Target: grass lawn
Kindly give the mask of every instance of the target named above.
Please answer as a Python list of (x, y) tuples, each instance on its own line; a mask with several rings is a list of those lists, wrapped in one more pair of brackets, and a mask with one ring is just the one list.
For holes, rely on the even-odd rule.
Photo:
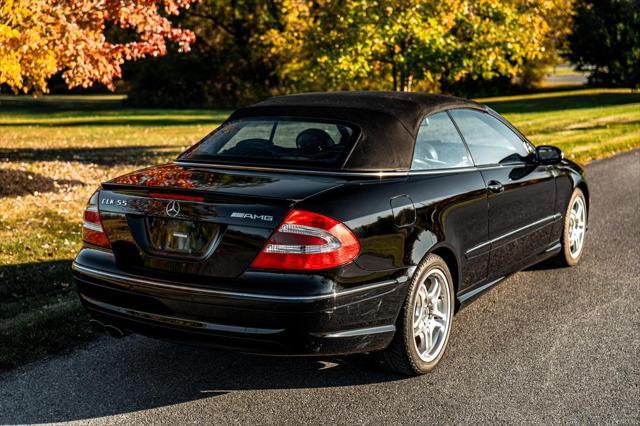
[[(92, 336), (71, 283), (70, 263), (80, 246), (81, 214), (87, 199), (100, 182), (141, 166), (168, 161), (221, 123), (229, 112), (209, 110), (153, 110), (121, 108), (121, 98), (116, 96), (97, 96), (47, 97), (38, 100), (0, 96), (0, 369), (8, 368), (69, 347)], [(578, 90), (480, 100), (502, 113), (537, 144), (553, 144), (562, 148), (568, 157), (584, 162), (640, 146), (640, 94), (625, 90)]]

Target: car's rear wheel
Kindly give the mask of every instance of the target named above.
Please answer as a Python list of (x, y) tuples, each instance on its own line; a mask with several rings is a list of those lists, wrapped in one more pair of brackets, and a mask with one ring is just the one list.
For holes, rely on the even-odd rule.
[(557, 256), (561, 264), (568, 266), (573, 266), (577, 264), (582, 256), (583, 252), (587, 226), (587, 207), (584, 195), (580, 188), (576, 188), (573, 193), (565, 214), (562, 238), (562, 252)]
[(378, 359), (388, 368), (399, 373), (407, 375), (419, 375), (431, 371), (438, 363), (444, 354), (449, 338), (455, 304), (452, 278), (446, 262), (438, 256), (430, 254), (419, 265), (411, 282), (406, 299), (397, 322), (397, 331), (391, 344), (378, 355)]

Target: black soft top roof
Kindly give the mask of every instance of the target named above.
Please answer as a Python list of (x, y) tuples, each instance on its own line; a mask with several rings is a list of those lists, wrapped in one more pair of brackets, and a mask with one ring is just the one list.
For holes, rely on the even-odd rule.
[(229, 120), (240, 118), (263, 116), (298, 116), (339, 120), (356, 124), (362, 131), (361, 136), (344, 166), (343, 170), (375, 171), (408, 170), (411, 163), (414, 145), (419, 127), (425, 116), (448, 109), (464, 107), (483, 110), (487, 108), (473, 101), (450, 96), (418, 93), (365, 91), (345, 91), (341, 92), (328, 92), (306, 93), (274, 97), (238, 110), (232, 114)]

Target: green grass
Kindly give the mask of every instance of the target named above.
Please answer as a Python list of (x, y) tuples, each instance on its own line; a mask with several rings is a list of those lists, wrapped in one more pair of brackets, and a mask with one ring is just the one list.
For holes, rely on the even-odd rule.
[[(50, 353), (69, 348), (92, 336), (74, 290), (70, 272), (70, 263), (80, 246), (80, 227), (82, 210), (87, 199), (99, 183), (138, 167), (167, 161), (208, 133), (225, 119), (229, 112), (209, 110), (157, 110), (124, 108), (119, 96), (80, 96), (39, 98), (0, 96), (0, 368), (10, 368)], [(568, 157), (583, 162), (640, 146), (640, 94), (625, 90), (575, 90), (480, 100), (502, 113), (537, 144), (553, 144), (562, 148)]]
[(101, 182), (141, 166), (168, 161), (219, 125), (229, 113), (225, 111), (146, 110), (121, 108), (121, 99), (112, 97), (28, 98), (0, 97), (0, 369), (11, 367), (69, 347), (92, 336), (71, 280), (70, 263), (80, 247), (81, 214), (87, 199)]
[(514, 124), (537, 145), (550, 144), (560, 147), (568, 157), (582, 163), (640, 146), (640, 93), (622, 89), (618, 90), (598, 90), (592, 89), (508, 97), (483, 99), (480, 100), (501, 113)]

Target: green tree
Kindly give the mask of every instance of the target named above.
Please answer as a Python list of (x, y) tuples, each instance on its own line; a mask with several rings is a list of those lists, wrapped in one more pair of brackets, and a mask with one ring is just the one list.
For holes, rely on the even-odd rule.
[(219, 107), (232, 107), (277, 94), (316, 88), (303, 78), (300, 71), (288, 66), (297, 62), (297, 52), (293, 53), (291, 47), (303, 43), (303, 33), (288, 32), (287, 39), (291, 44), (285, 48), (278, 43), (284, 32), (304, 23), (295, 13), (299, 10), (309, 10), (298, 0), (200, 0), (180, 17), (180, 25), (193, 31), (197, 35), (190, 56), (171, 53), (167, 57), (150, 59), (143, 64), (130, 67), (127, 74), (132, 84), (129, 98), (134, 104), (159, 106), (176, 105), (186, 106), (213, 105)]
[[(299, 60), (286, 63), (281, 72), (302, 72), (308, 79), (325, 81), (333, 88), (392, 88), (396, 90), (426, 89), (437, 90), (464, 79), (491, 79), (499, 76), (513, 78), (521, 76), (530, 64), (547, 61), (555, 55), (556, 38), (562, 33), (556, 28), (562, 21), (557, 17), (570, 15), (571, 0), (454, 0), (443, 2), (436, 0), (320, 0), (303, 6), (293, 1), (289, 9), (297, 9), (297, 19), (287, 22), (277, 37), (274, 29), (261, 40), (271, 47), (271, 52), (283, 52), (283, 56)], [(305, 43), (300, 44), (298, 38), (302, 34)], [(304, 25), (299, 20), (305, 20), (311, 24)]]
[(580, 70), (590, 72), (590, 82), (594, 84), (601, 84), (615, 86), (628, 86), (636, 88), (640, 87), (640, 0), (580, 0), (576, 9), (573, 31), (569, 38), (570, 49), (568, 57)]
[[(219, 106), (233, 106), (276, 94), (312, 90), (362, 89), (426, 90), (455, 92), (463, 82), (465, 88), (473, 87), (476, 82), (500, 81), (503, 86), (518, 78), (531, 80), (540, 75), (539, 69), (557, 60), (556, 50), (565, 35), (573, 0), (364, 0), (201, 0), (176, 21), (182, 27), (191, 29), (197, 37), (190, 56), (171, 55), (149, 60), (144, 73), (134, 72), (133, 92), (130, 98), (136, 102), (173, 105), (201, 103)], [(173, 100), (176, 93), (199, 93), (203, 95)]]

